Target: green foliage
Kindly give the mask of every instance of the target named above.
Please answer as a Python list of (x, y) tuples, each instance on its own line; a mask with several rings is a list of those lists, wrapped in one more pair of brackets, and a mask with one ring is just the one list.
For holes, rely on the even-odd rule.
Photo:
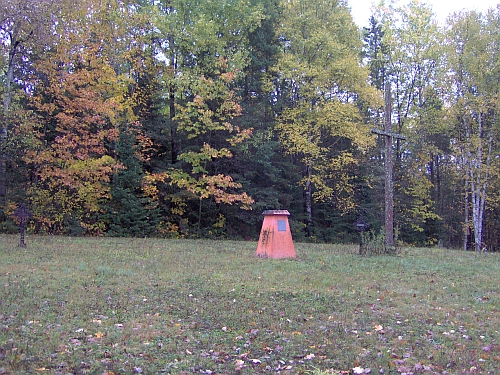
[(156, 227), (159, 221), (158, 210), (156, 206), (149, 197), (145, 196), (142, 186), (144, 176), (137, 154), (137, 145), (133, 143), (137, 138), (137, 129), (121, 128), (116, 149), (117, 158), (121, 166), (113, 175), (111, 182), (110, 198), (104, 208), (105, 213), (101, 215), (107, 226), (106, 234), (109, 236), (128, 237), (135, 237), (150, 236), (156, 234)]
[(199, 0), (150, 1), (82, 0), (76, 5), (67, 1), (45, 0), (33, 8), (27, 0), (7, 1), (0, 11), (0, 59), (3, 103), (2, 134), (7, 133), (0, 150), (1, 229), (12, 231), (11, 206), (28, 201), (36, 215), (30, 226), (34, 231), (78, 235), (193, 237), (257, 239), (264, 209), (289, 209), (295, 239), (313, 242), (357, 242), (352, 226), (356, 212), (364, 212), (378, 232), (384, 217), (383, 142), (370, 134), (370, 128), (381, 128), (384, 120), (381, 90), (387, 82), (392, 85), (392, 115), (394, 131), (405, 134), (406, 140), (395, 141), (395, 219), (401, 241), (412, 244), (457, 246), (475, 241), (475, 249), (498, 248), (498, 144), (499, 11), (465, 12), (450, 16), (447, 27), (440, 30), (430, 7), (415, 1), (401, 7), (391, 3), (377, 7), (366, 30), (357, 29), (345, 1)]
[(384, 38), (384, 29), (382, 24), (376, 20), (374, 16), (370, 16), (370, 26), (363, 29), (363, 38), (364, 46), (363, 50), (365, 58), (368, 59), (369, 69), (369, 75), (373, 86), (380, 90), (383, 90), (385, 81), (387, 79), (388, 69), (389, 49), (385, 43)]
[[(446, 36), (449, 47), (446, 51), (450, 71), (454, 73), (448, 76), (448, 85), (454, 88), (449, 97), (451, 104), (448, 109), (453, 129), (451, 141), (454, 147), (453, 151), (460, 165), (461, 177), (464, 181), (464, 228), (473, 231), (474, 249), (479, 252), (483, 247), (483, 234), (486, 200), (491, 191), (490, 187), (491, 177), (496, 170), (497, 161), (494, 156), (498, 149), (498, 125), (497, 115), (499, 110), (498, 103), (500, 88), (497, 82), (493, 83), (492, 78), (500, 73), (500, 61), (494, 47), (499, 42), (498, 25), (500, 17), (497, 11), (492, 11), (486, 15), (470, 12), (462, 14), (457, 18)], [(468, 247), (467, 235), (464, 239), (464, 248)]]
[(387, 254), (385, 243), (385, 236), (383, 230), (378, 233), (372, 230), (370, 230), (361, 233), (360, 251), (360, 255), (380, 255)]
[[(439, 172), (437, 162), (448, 149), (445, 123), (443, 121), (442, 100), (436, 96), (436, 82), (440, 73), (439, 68), (443, 53), (441, 49), (440, 36), (431, 11), (428, 6), (411, 1), (408, 5), (400, 7), (379, 8), (380, 13), (371, 19), (370, 27), (365, 30), (365, 52), (368, 59), (373, 83), (381, 90), (386, 83), (392, 86), (392, 125), (396, 132), (406, 135), (407, 141), (395, 140), (395, 203), (396, 214), (395, 219), (400, 225), (402, 239), (409, 242), (423, 244), (436, 242), (442, 234), (436, 225), (435, 232), (422, 235), (427, 222), (434, 220), (439, 221), (440, 208), (437, 204), (441, 180), (435, 175)], [(377, 115), (370, 114), (376, 126), (383, 127), (380, 109)]]
[(313, 201), (331, 201), (337, 210), (345, 213), (354, 208), (353, 193), (354, 170), (358, 160), (356, 154), (362, 154), (371, 143), (368, 128), (362, 122), (359, 101), (375, 104), (376, 93), (366, 84), (367, 72), (361, 65), (359, 35), (345, 6), (337, 1), (320, 1), (313, 4), (298, 0), (284, 4), (283, 23), (280, 30), (283, 42), (283, 52), (277, 64), (280, 74), (280, 80), (276, 82), (276, 90), (280, 92), (283, 108), (279, 115), (276, 129), (280, 135), (280, 141), (288, 153), (296, 157), (303, 172), (300, 182), (305, 194), (306, 228), (308, 235), (312, 235), (313, 216), (312, 211)]
[(259, 4), (249, 4), (240, 1), (212, 4), (201, 2), (194, 4), (181, 1), (152, 9), (158, 29), (157, 39), (166, 42), (158, 44), (169, 61), (172, 70), (163, 75), (165, 95), (168, 99), (162, 112), (167, 115), (170, 137), (170, 163), (154, 171), (147, 177), (151, 197), (162, 200), (164, 211), (169, 218), (165, 226), (179, 229), (187, 223), (199, 234), (222, 230), (220, 217), (223, 206), (237, 204), (249, 210), (253, 201), (246, 192), (239, 191), (242, 185), (234, 180), (232, 176), (223, 171), (226, 158), (233, 158), (233, 149), (251, 136), (251, 127), (241, 128), (233, 123), (234, 119), (241, 115), (240, 99), (233, 88), (236, 81), (242, 78), (241, 72), (248, 65), (248, 33), (254, 31), (263, 17)]

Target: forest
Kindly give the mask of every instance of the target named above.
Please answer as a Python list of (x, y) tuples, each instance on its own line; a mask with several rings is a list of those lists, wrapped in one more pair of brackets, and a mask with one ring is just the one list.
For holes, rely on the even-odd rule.
[[(0, 232), (13, 234), (19, 229), (14, 212), (23, 203), (33, 212), (28, 228), (32, 233), (79, 236), (128, 236), (132, 237), (257, 239), (265, 209), (288, 209), (294, 240), (327, 243), (343, 243), (359, 241), (353, 224), (361, 214), (377, 236), (384, 224), (384, 138), (371, 131), (384, 128), (384, 107), (390, 102), (392, 131), (405, 137), (393, 141), (394, 191), (394, 224), (398, 243), (413, 246), (438, 246), (477, 251), (500, 251), (500, 118), (500, 7), (486, 12), (464, 11), (450, 15), (444, 24), (438, 23), (431, 7), (415, 0), (404, 6), (380, 3), (362, 29), (354, 23), (346, 0), (83, 0), (76, 2), (65, 0), (0, 0), (1, 93), (3, 101), (0, 122)], [(384, 87), (390, 87), (391, 99), (384, 98)]]

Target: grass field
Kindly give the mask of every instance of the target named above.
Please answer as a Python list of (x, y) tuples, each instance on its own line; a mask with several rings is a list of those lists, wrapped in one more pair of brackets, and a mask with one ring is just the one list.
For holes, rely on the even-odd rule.
[(297, 260), (255, 259), (256, 242), (105, 238), (27, 237), (28, 248), (18, 247), (19, 237), (0, 235), (0, 374), (256, 374), (260, 373), (299, 374), (500, 374), (500, 254), (479, 254), (439, 249), (405, 249), (400, 256), (358, 256), (356, 246), (296, 244)]

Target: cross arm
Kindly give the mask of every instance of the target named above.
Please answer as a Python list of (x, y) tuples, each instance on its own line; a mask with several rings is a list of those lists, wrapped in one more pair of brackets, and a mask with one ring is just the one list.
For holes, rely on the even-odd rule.
[(371, 129), (371, 132), (377, 134), (395, 138), (405, 140), (406, 138), (406, 137), (402, 135), (397, 133), (389, 132), (383, 130), (377, 129)]

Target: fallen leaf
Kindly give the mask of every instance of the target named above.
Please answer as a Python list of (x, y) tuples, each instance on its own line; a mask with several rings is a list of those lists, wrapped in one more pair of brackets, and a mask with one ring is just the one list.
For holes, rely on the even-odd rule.
[(422, 363), (419, 362), (414, 365), (414, 370), (417, 371), (422, 371), (424, 369), (424, 365), (423, 367)]
[(408, 373), (412, 371), (411, 367), (407, 366), (401, 366), (397, 368), (398, 372), (403, 373)]
[(236, 371), (240, 371), (244, 366), (245, 362), (243, 360), (237, 359), (235, 362), (235, 369)]

